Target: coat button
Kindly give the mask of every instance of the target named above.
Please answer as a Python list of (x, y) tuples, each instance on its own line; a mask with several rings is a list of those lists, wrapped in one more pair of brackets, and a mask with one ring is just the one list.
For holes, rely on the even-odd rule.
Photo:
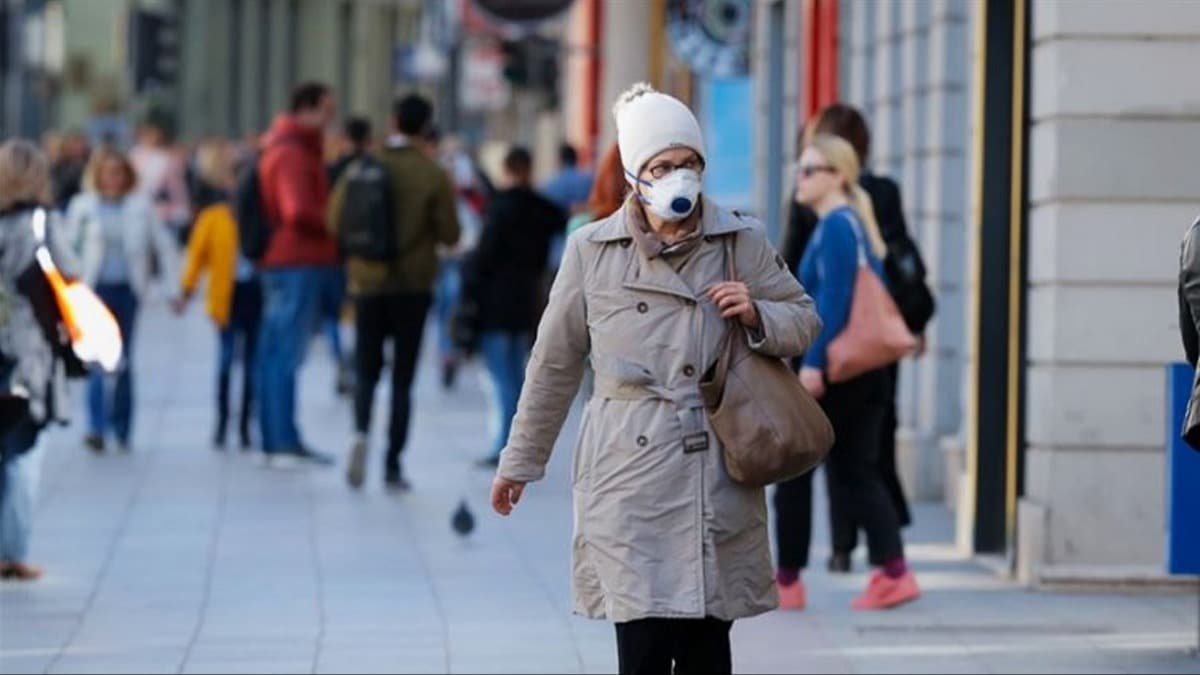
[(687, 377), (691, 377), (695, 375), (695, 368), (690, 364), (684, 366), (683, 370), (683, 374)]
[(623, 239), (620, 244), (622, 248), (628, 248), (631, 244), (631, 240), (627, 239)]
[(637, 445), (640, 447), (645, 447), (648, 443), (648, 438), (643, 435), (637, 437)]
[(648, 312), (648, 304), (644, 302), (639, 302), (636, 308), (638, 312), (644, 314)]

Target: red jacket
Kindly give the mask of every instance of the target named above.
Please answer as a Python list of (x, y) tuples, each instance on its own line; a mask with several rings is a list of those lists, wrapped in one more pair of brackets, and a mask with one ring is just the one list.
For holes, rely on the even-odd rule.
[(261, 261), (263, 268), (338, 264), (338, 249), (326, 226), (326, 212), (329, 195), (329, 183), (322, 156), (322, 131), (299, 124), (290, 115), (280, 115), (275, 120), (266, 138), (259, 168), (260, 190), (267, 217), (274, 227), (267, 250)]

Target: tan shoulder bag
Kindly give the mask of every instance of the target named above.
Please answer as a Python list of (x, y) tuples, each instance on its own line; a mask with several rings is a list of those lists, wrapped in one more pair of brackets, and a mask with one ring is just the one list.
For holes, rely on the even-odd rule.
[[(723, 445), (726, 470), (732, 480), (748, 487), (760, 487), (794, 478), (815, 468), (826, 456), (835, 441), (831, 424), (816, 401), (804, 388), (797, 377), (783, 360), (762, 355), (750, 349), (744, 328), (736, 319), (731, 321), (717, 361), (700, 384), (700, 391), (712, 429)], [(725, 237), (725, 253), (728, 280), (737, 280), (734, 258), (735, 234)]]

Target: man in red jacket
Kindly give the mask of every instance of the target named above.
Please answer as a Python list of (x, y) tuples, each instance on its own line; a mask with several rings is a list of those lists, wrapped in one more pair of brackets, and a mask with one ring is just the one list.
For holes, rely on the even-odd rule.
[(310, 82), (297, 87), (292, 96), (290, 112), (276, 117), (265, 140), (259, 167), (260, 187), (264, 209), (272, 228), (270, 241), (260, 264), (264, 294), (264, 311), (259, 341), (259, 399), (263, 449), (268, 466), (287, 458), (299, 458), (328, 466), (333, 459), (304, 446), (296, 422), (296, 375), (317, 322), (321, 295), (336, 276), (340, 263), (336, 244), (327, 231), (325, 214), (330, 190), (323, 160), (323, 133), (335, 116), (335, 102), (329, 86)]

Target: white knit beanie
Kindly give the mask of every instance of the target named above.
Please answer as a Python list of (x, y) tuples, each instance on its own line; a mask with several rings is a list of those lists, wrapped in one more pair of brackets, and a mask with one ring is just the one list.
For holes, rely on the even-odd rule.
[(656, 91), (648, 83), (638, 83), (619, 96), (613, 107), (617, 130), (618, 144), (627, 180), (633, 186), (636, 182), (635, 178), (652, 158), (664, 150), (676, 147), (685, 147), (694, 149), (704, 161), (706, 154), (703, 137), (697, 119), (689, 108), (676, 98)]

